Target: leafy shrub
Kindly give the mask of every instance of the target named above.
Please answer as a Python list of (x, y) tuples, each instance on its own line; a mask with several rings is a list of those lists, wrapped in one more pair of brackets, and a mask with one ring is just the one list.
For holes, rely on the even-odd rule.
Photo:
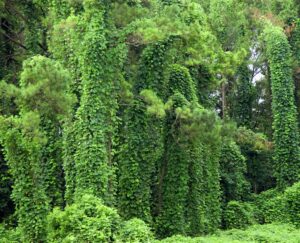
[(119, 235), (119, 241), (125, 243), (143, 243), (152, 242), (153, 240), (153, 235), (149, 228), (145, 222), (139, 219), (135, 218), (132, 219), (127, 221), (126, 221), (123, 226), (120, 230)]
[(298, 226), (300, 225), (300, 182), (296, 182), (293, 186), (287, 188), (284, 193), (280, 192), (275, 189), (268, 190), (258, 195), (255, 201), (256, 206), (257, 210), (258, 219), (260, 223), (268, 223), (277, 222), (286, 223), (290, 222)]
[(289, 221), (299, 227), (300, 225), (300, 182), (297, 182), (292, 186), (286, 189), (286, 190), (284, 193), (283, 199)]
[(282, 193), (281, 193), (275, 189), (271, 189), (269, 190), (264, 192), (258, 195), (255, 201), (255, 202), (257, 209), (256, 213), (257, 218), (260, 223), (284, 222), (286, 222), (286, 218), (285, 207), (283, 199)]
[(239, 228), (244, 228), (250, 225), (255, 223), (255, 220), (253, 210), (253, 206), (248, 203), (241, 202), (235, 201), (230, 201), (227, 205), (225, 210), (224, 213), (224, 225), (226, 229)]
[(16, 229), (6, 229), (6, 227), (2, 224), (0, 224), (0, 242), (3, 243), (16, 243), (20, 242), (21, 235), (20, 234), (20, 230)]
[(104, 205), (103, 205), (101, 200), (91, 195), (85, 195), (73, 204), (66, 207), (63, 212), (59, 208), (55, 208), (52, 213), (48, 217), (48, 242), (74, 242), (78, 243), (83, 242), (113, 242), (116, 238), (120, 223), (120, 218), (115, 210)]

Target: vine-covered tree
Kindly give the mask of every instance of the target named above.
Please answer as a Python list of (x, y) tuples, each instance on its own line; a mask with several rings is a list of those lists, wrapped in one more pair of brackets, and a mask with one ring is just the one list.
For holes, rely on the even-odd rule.
[[(163, 152), (163, 119), (157, 115), (152, 115), (147, 112), (147, 104), (145, 98), (141, 96), (143, 91), (147, 89), (152, 89), (162, 99), (165, 94), (165, 72), (168, 61), (168, 50), (171, 43), (167, 41), (147, 47), (143, 52), (136, 82), (134, 86), (134, 90), (135, 98), (126, 110), (124, 120), (125, 120), (124, 133), (126, 134), (124, 146), (122, 145), (119, 157), (119, 206), (121, 215), (126, 218), (139, 217), (147, 222), (151, 222), (151, 211), (152, 189), (155, 183), (156, 178), (155, 173)], [(136, 151), (134, 154), (128, 153), (128, 151)]]
[[(240, 1), (236, 0), (113, 0), (34, 0), (20, 1), (0, 0), (0, 242), (153, 242), (220, 241), (286, 241), (297, 242), (298, 220), (300, 162), (298, 129), (300, 117), (299, 68), (299, 0)], [(219, 229), (225, 229), (242, 228), (209, 236)], [(270, 225), (249, 226), (257, 223)]]
[(274, 118), (273, 127), (274, 125), (274, 138), (275, 148), (274, 155), (276, 176), (278, 187), (282, 189), (292, 184), (297, 181), (300, 169), (299, 139), (297, 121), (294, 93), (295, 88), (292, 77), (291, 60), (291, 49), (286, 36), (280, 28), (274, 27), (269, 25), (264, 32), (264, 36), (266, 44), (266, 50), (268, 59), (270, 66), (271, 83), (273, 100), (272, 98), (272, 110)]
[(15, 204), (19, 224), (25, 241), (38, 241), (44, 238), (45, 234), (45, 219), (50, 208), (50, 202), (54, 205), (62, 205), (62, 187), (59, 186), (63, 179), (61, 169), (61, 160), (56, 160), (57, 156), (49, 157), (48, 151), (55, 151), (56, 147), (51, 147), (50, 144), (54, 144), (60, 140), (56, 137), (47, 137), (48, 133), (48, 128), (43, 121), (52, 122), (46, 119), (53, 115), (57, 117), (68, 114), (70, 108), (72, 103), (72, 97), (67, 94), (69, 76), (67, 71), (54, 61), (41, 56), (36, 56), (29, 59), (24, 63), (20, 81), (20, 87), (17, 91), (16, 101), (19, 111), (19, 116), (1, 117), (1, 133), (2, 143), (4, 147), (5, 157), (11, 170), (13, 181), (13, 188), (12, 197)]

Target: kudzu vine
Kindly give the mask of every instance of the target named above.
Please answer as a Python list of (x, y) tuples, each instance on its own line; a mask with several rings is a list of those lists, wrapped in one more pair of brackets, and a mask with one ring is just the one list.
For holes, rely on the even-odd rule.
[[(73, 98), (67, 94), (69, 77), (67, 72), (59, 64), (54, 61), (41, 56), (37, 56), (27, 60), (23, 66), (23, 72), (21, 73), (20, 88), (17, 93), (16, 102), (20, 111), (19, 116), (1, 117), (1, 125), (2, 143), (4, 147), (5, 155), (11, 169), (14, 186), (12, 194), (13, 201), (16, 204), (19, 227), (23, 233), (24, 241), (33, 242), (37, 242), (43, 240), (45, 236), (45, 220), (51, 206), (62, 206), (62, 199), (61, 176), (57, 176), (57, 173), (61, 173), (61, 161), (54, 156), (58, 151), (57, 143), (60, 141), (59, 137), (46, 137), (53, 128), (47, 127), (45, 121), (52, 123), (50, 118), (54, 118), (58, 119), (62, 115), (67, 115), (73, 102)], [(53, 159), (48, 158), (51, 153)]]
[[(152, 196), (152, 189), (157, 179), (154, 175), (157, 170), (158, 162), (162, 155), (163, 147), (163, 119), (156, 116), (151, 115), (147, 113), (147, 104), (142, 98), (140, 92), (145, 89), (152, 89), (161, 99), (165, 94), (165, 72), (168, 61), (168, 49), (171, 43), (167, 41), (147, 47), (143, 52), (136, 84), (133, 88), (135, 99), (129, 106), (125, 113), (125, 125), (124, 129), (127, 135), (120, 153), (119, 164), (119, 203), (120, 213), (126, 218), (139, 217), (148, 222), (152, 222), (151, 206)], [(136, 151), (133, 153), (128, 153), (128, 151)]]
[(280, 28), (274, 27), (269, 25), (264, 32), (264, 36), (266, 48), (266, 52), (270, 69), (272, 94), (273, 98), (272, 103), (272, 110), (274, 118), (273, 124), (274, 130), (274, 134), (275, 152), (274, 156), (275, 164), (275, 174), (277, 181), (277, 186), (281, 189), (293, 184), (297, 180), (300, 170), (300, 162), (299, 139), (297, 123), (297, 118), (294, 94), (295, 86), (292, 78), (291, 59), (291, 48), (286, 37)]

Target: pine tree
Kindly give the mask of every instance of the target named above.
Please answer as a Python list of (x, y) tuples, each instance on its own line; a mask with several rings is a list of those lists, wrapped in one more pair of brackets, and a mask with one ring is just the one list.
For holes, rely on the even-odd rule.
[(34, 241), (37, 242), (43, 240), (45, 236), (45, 221), (50, 205), (62, 205), (62, 181), (61, 160), (57, 159), (59, 156), (53, 156), (58, 148), (54, 145), (60, 141), (58, 137), (49, 136), (49, 127), (45, 125), (45, 121), (52, 123), (51, 118), (58, 118), (68, 114), (73, 100), (73, 98), (67, 94), (69, 77), (67, 72), (63, 69), (59, 63), (41, 56), (36, 56), (25, 61), (23, 67), (23, 72), (21, 73), (20, 88), (16, 94), (18, 108), (20, 112), (19, 116), (1, 117), (1, 123), (2, 143), (4, 147), (5, 155), (13, 177), (14, 189), (13, 187), (12, 197), (16, 206), (19, 225), (23, 233), (24, 240), (30, 242)]

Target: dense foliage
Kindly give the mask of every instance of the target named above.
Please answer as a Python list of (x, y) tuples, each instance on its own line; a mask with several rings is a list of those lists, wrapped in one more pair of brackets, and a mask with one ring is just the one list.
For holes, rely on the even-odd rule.
[(0, 0), (0, 242), (156, 242), (282, 242), (299, 240), (300, 213), (300, 153), (298, 132), (300, 117), (300, 6), (298, 0), (268, 0), (264, 1), (234, 0), (113, 0), (34, 0), (22, 1)]
[(278, 187), (281, 188), (291, 185), (298, 179), (300, 164), (299, 144), (297, 120), (294, 93), (294, 85), (292, 77), (291, 62), (291, 49), (286, 37), (280, 28), (270, 27), (265, 30), (265, 36), (267, 56), (269, 63), (273, 101), (272, 99), (272, 107), (274, 119), (273, 125), (274, 127), (274, 138), (275, 150), (274, 155), (275, 169)]
[(194, 238), (179, 236), (174, 236), (160, 241), (155, 242), (170, 243), (231, 243), (238, 243), (261, 242), (270, 242), (295, 243), (299, 242), (299, 230), (293, 226), (288, 224), (277, 224), (273, 224), (259, 225), (252, 226), (245, 230), (239, 230), (235, 229), (222, 232), (218, 232), (212, 236), (204, 237), (198, 237)]

